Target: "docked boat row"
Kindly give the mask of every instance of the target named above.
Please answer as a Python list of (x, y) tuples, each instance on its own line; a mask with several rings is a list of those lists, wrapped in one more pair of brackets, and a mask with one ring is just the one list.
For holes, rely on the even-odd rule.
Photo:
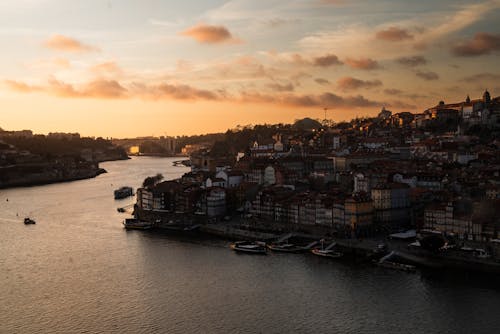
[(319, 256), (333, 258), (339, 258), (343, 256), (343, 253), (336, 251), (332, 249), (336, 244), (332, 244), (327, 248), (321, 247), (313, 248), (306, 246), (300, 246), (290, 243), (286, 242), (282, 243), (275, 243), (267, 244), (263, 242), (255, 241), (239, 241), (231, 244), (230, 248), (236, 252), (240, 252), (256, 254), (266, 254), (268, 249), (274, 252), (299, 253), (306, 252), (310, 251), (313, 254)]

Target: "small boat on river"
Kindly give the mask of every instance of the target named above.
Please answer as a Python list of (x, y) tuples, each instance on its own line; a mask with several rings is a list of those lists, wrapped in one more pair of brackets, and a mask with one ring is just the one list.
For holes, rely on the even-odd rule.
[(122, 199), (131, 196), (133, 196), (133, 189), (132, 187), (124, 186), (114, 191), (114, 198), (117, 199)]
[(150, 229), (154, 226), (151, 223), (147, 222), (140, 221), (134, 218), (128, 218), (123, 221), (124, 228), (127, 229), (132, 229), (145, 230)]
[(266, 254), (266, 245), (264, 242), (244, 241), (239, 241), (231, 244), (229, 247), (235, 251), (240, 252), (250, 253), (257, 254)]
[(28, 217), (24, 218), (24, 224), (28, 225), (31, 224), (36, 224), (36, 221)]

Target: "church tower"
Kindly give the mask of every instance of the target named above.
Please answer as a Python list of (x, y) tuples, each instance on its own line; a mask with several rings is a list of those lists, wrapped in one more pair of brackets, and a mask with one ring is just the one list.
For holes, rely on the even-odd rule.
[(487, 91), (489, 90), (485, 90), (484, 94), (483, 95), (483, 101), (487, 106), (491, 101), (491, 97), (489, 92)]

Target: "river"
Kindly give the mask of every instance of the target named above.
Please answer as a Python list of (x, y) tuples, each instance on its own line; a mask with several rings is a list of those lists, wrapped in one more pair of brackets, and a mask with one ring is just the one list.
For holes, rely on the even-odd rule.
[[(0, 190), (0, 333), (496, 333), (500, 327), (500, 287), (497, 279), (464, 273), (443, 274), (420, 272), (412, 274), (364, 265), (347, 264), (303, 254), (270, 254), (266, 256), (240, 255), (229, 250), (227, 241), (204, 238), (189, 238), (148, 231), (125, 231), (120, 223), (126, 215), (115, 210), (133, 203), (133, 198), (117, 201), (113, 200), (113, 190), (124, 185), (138, 187), (145, 177), (161, 173), (168, 179), (180, 177), (188, 168), (172, 166), (173, 158), (136, 157), (130, 160), (101, 163), (108, 172), (93, 179), (34, 187)], [(28, 215), (37, 220), (37, 225), (24, 225), (21, 220)]]

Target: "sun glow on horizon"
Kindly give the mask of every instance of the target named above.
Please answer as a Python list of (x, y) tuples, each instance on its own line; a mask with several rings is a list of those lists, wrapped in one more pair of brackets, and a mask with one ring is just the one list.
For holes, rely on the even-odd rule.
[(0, 127), (11, 130), (31, 129), (38, 133), (58, 131), (75, 132), (90, 136), (121, 137), (197, 134), (224, 131), (239, 124), (288, 123), (302, 117), (323, 118), (323, 108), (328, 108), (328, 118), (338, 121), (377, 114), (384, 105), (395, 112), (405, 111), (420, 112), (444, 99), (448, 102), (462, 102), (467, 94), (478, 98), (487, 87), (494, 96), (499, 94), (500, 66), (498, 62), (500, 31), (496, 22), (500, 9), (500, 0), (487, 0), (475, 2), (446, 0), (430, 4), (406, 0), (381, 3), (367, 8), (359, 1), (274, 1), (270, 4), (246, 0), (189, 2), (157, 1), (107, 2), (92, 0), (79, 4), (76, 17), (74, 5), (62, 0), (6, 2), (1, 5), (3, 22), (1, 41), (10, 47), (1, 54), (0, 105), (3, 111)]

